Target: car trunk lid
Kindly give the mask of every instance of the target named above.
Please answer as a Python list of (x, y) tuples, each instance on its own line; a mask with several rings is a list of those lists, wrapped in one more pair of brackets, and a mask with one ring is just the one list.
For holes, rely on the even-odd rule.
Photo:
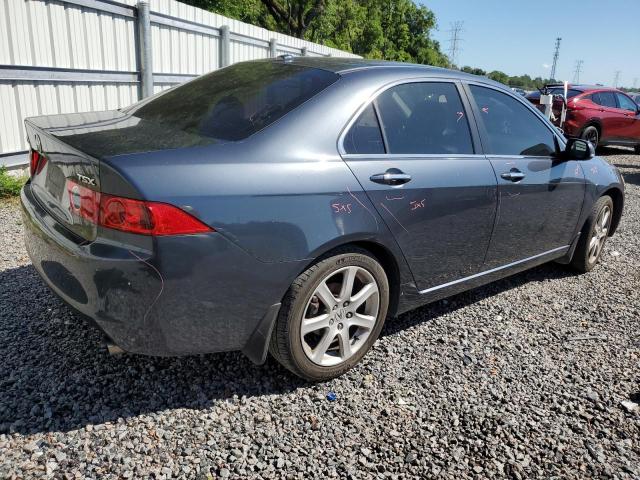
[[(56, 133), (60, 126), (56, 121), (57, 116), (29, 118), (25, 121), (26, 131), (31, 150), (31, 188), (34, 195), (45, 209), (65, 227), (86, 241), (91, 241), (96, 238), (97, 224), (88, 217), (99, 213), (89, 209), (88, 196), (100, 196), (100, 161), (96, 158), (78, 150), (65, 143)], [(80, 212), (85, 204), (85, 211)]]

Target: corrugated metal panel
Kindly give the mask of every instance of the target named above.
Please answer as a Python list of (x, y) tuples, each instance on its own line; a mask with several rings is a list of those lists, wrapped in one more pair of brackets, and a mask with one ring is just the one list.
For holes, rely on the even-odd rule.
[[(137, 72), (136, 36), (137, 30), (134, 13), (137, 0), (0, 0), (0, 66), (27, 67), (37, 70), (41, 78), (48, 68), (79, 70), (82, 75), (92, 75), (87, 70), (114, 72)], [(180, 3), (174, 0), (150, 0), (152, 19), (151, 33), (154, 74), (198, 75), (214, 70), (220, 66), (220, 26), (228, 25), (232, 36), (229, 50), (231, 63), (269, 57), (269, 39), (276, 38), (279, 53), (301, 54), (301, 48), (306, 47), (308, 55), (356, 56), (351, 54), (267, 30)], [(25, 150), (26, 144), (23, 123), (25, 117), (60, 113), (85, 112), (124, 107), (138, 100), (138, 85), (129, 78), (109, 81), (102, 77), (84, 82), (82, 78), (50, 80), (51, 76), (46, 75), (44, 80), (0, 78), (0, 155)], [(156, 93), (172, 86), (169, 82), (182, 81), (181, 77), (163, 78), (153, 87)]]

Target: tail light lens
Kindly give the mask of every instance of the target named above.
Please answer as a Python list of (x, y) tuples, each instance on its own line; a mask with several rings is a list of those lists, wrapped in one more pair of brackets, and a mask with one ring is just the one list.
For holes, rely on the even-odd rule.
[(143, 201), (105, 194), (91, 190), (78, 184), (71, 180), (67, 180), (67, 187), (71, 213), (103, 227), (137, 234), (161, 236), (170, 235), (180, 235), (213, 232), (213, 229), (185, 211), (175, 206), (163, 203)]
[(35, 150), (30, 150), (30, 173), (31, 177), (41, 172), (46, 162), (46, 157)]

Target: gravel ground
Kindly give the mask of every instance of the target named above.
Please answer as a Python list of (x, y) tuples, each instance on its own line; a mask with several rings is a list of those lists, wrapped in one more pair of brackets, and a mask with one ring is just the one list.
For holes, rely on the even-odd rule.
[[(602, 262), (593, 272), (579, 277), (554, 263), (414, 311), (388, 323), (381, 338), (362, 364), (343, 377), (322, 385), (306, 385), (271, 360), (257, 368), (240, 354), (221, 354), (173, 359), (108, 356), (97, 334), (49, 292), (37, 276), (24, 251), (17, 203), (0, 203), (0, 478), (58, 477), (63, 478), (352, 477), (537, 478), (640, 478), (640, 157), (610, 148), (602, 154), (623, 170), (627, 183), (627, 207), (619, 232), (608, 243)], [(329, 402), (326, 393), (335, 392), (337, 400)]]

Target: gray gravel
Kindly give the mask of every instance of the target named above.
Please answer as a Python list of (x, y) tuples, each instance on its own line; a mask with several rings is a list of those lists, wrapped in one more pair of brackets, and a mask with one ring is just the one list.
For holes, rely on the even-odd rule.
[[(15, 202), (0, 205), (0, 477), (123, 478), (292, 477), (389, 478), (410, 477), (473, 478), (588, 478), (640, 478), (640, 158), (612, 148), (601, 153), (622, 169), (628, 185), (625, 218), (617, 234), (608, 242), (602, 264), (589, 274), (578, 276), (554, 263), (417, 310), (387, 324), (382, 337), (361, 365), (337, 380), (321, 385), (306, 385), (270, 360), (264, 367), (255, 367), (240, 354), (221, 354), (173, 359), (108, 356), (101, 344), (101, 337), (50, 293), (37, 276), (23, 249), (19, 214)], [(336, 402), (326, 400), (327, 392), (336, 392)]]

